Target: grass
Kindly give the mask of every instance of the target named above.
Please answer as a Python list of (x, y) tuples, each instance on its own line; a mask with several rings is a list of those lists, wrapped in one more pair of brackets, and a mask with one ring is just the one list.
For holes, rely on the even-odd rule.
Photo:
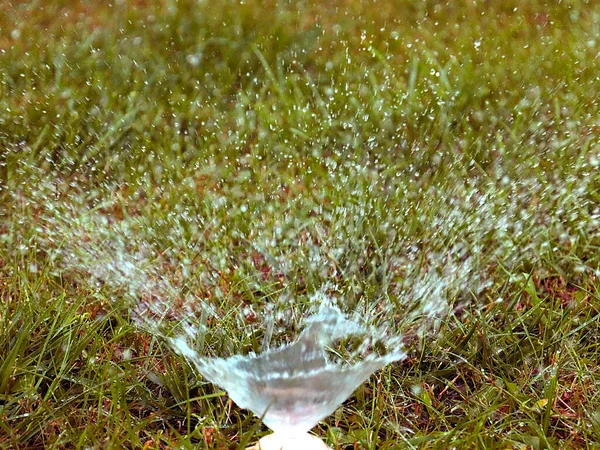
[[(301, 1), (120, 1), (112, 2), (60, 1), (0, 2), (0, 446), (7, 448), (240, 448), (267, 432), (256, 417), (230, 403), (225, 393), (201, 379), (161, 339), (137, 324), (140, 304), (160, 309), (141, 318), (149, 323), (163, 313), (168, 324), (175, 324), (205, 304), (207, 333), (197, 345), (204, 354), (222, 355), (262, 348), (262, 319), (272, 311), (306, 314), (319, 294), (335, 297), (346, 311), (369, 311), (406, 337), (410, 357), (377, 373), (313, 431), (335, 449), (456, 448), (598, 448), (600, 444), (600, 251), (600, 78), (600, 8), (596, 1), (524, 2), (335, 1), (321, 4)], [(272, 339), (286, 340), (298, 321), (281, 314)], [(434, 308), (435, 318), (423, 316), (428, 306)]]

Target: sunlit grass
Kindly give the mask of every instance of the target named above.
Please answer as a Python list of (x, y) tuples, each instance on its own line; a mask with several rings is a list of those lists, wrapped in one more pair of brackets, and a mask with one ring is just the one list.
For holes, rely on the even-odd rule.
[[(0, 2), (0, 445), (9, 448), (238, 448), (266, 432), (257, 419), (230, 403), (225, 393), (201, 379), (158, 338), (135, 327), (131, 301), (194, 299), (209, 304), (218, 318), (202, 345), (207, 354), (260, 350), (260, 342), (236, 328), (238, 313), (259, 314), (269, 305), (304, 304), (319, 290), (342, 299), (347, 308), (394, 304), (398, 322), (414, 302), (447, 298), (455, 310), (427, 334), (407, 336), (411, 357), (374, 375), (337, 412), (313, 430), (335, 448), (594, 448), (600, 445), (600, 300), (598, 294), (600, 251), (600, 56), (600, 8), (593, 2), (391, 2), (198, 2), (182, 0), (154, 2)], [(130, 259), (138, 269), (123, 273)]]

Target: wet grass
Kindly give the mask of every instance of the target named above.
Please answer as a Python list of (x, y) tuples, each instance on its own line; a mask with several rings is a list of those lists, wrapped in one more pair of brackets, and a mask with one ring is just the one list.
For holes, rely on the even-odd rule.
[[(161, 340), (135, 326), (131, 303), (167, 299), (183, 309), (189, 300), (210, 305), (214, 314), (205, 320), (213, 332), (200, 345), (208, 355), (259, 349), (260, 341), (239, 332), (239, 315), (251, 323), (270, 307), (307, 303), (318, 290), (339, 298), (346, 310), (395, 304), (384, 312), (399, 321), (410, 306), (449, 299), (454, 310), (426, 333), (410, 335), (411, 357), (376, 374), (314, 431), (336, 449), (453, 448), (597, 448), (600, 444), (600, 328), (599, 323), (600, 161), (600, 9), (596, 2), (360, 2), (195, 2), (184, 0), (152, 2), (0, 2), (0, 447), (13, 448), (235, 448), (266, 432), (256, 417), (230, 403), (225, 393), (198, 378)], [(137, 267), (125, 274), (129, 254)]]

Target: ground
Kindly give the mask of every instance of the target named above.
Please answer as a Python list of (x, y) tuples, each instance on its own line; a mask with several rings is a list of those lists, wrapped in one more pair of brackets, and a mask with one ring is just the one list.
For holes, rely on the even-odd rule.
[(600, 3), (593, 1), (359, 1), (157, 0), (0, 2), (0, 448), (243, 448), (269, 432), (255, 416), (231, 403), (225, 392), (202, 379), (163, 337), (183, 325), (203, 322), (196, 349), (211, 357), (260, 350), (267, 337), (283, 343), (297, 332), (303, 317), (325, 298), (402, 336), (409, 357), (376, 373), (313, 432), (335, 449), (458, 448), (596, 448), (600, 446), (600, 174)]

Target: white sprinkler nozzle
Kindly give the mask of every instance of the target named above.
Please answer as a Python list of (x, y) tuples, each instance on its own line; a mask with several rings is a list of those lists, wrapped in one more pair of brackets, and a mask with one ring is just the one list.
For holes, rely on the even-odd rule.
[(332, 450), (323, 441), (316, 437), (309, 434), (297, 435), (292, 436), (282, 433), (273, 433), (262, 438), (253, 446), (245, 450)]

